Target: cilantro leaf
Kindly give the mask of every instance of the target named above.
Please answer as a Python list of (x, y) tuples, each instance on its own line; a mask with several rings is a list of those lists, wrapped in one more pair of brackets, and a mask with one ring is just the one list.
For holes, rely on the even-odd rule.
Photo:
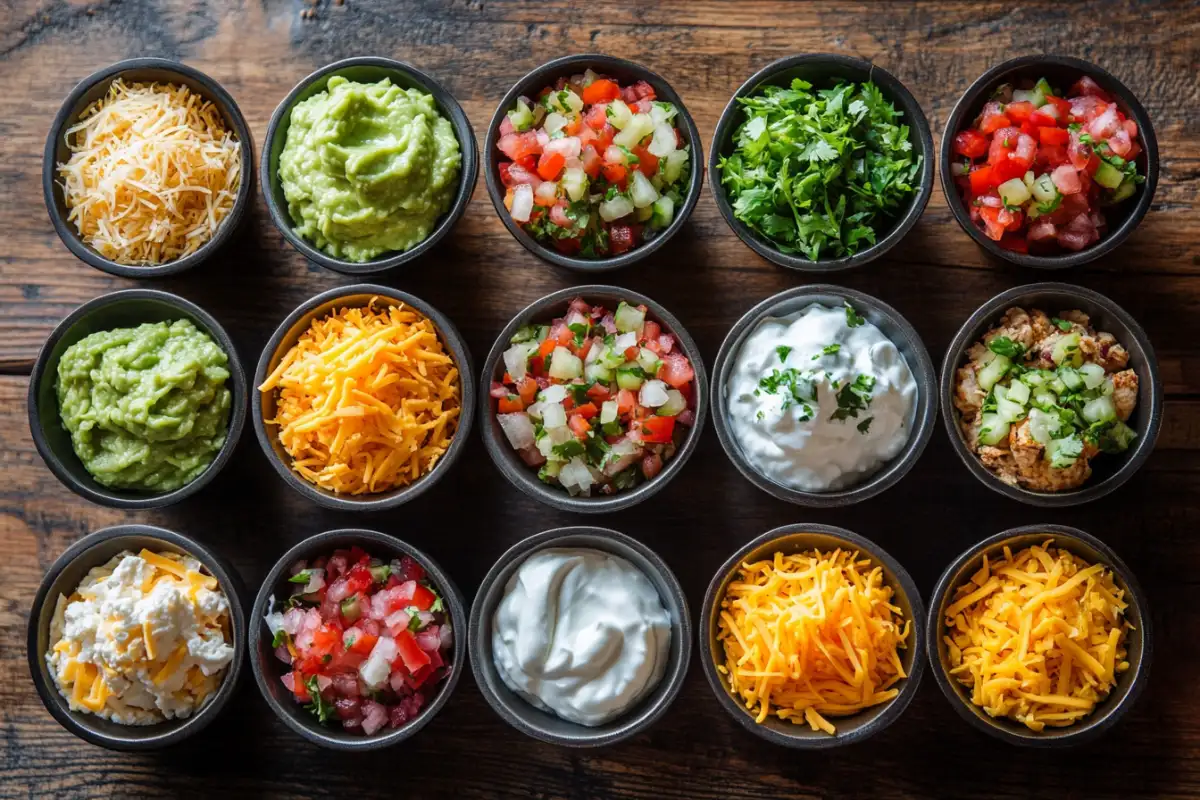
[(856, 426), (857, 430), (864, 435), (868, 433), (870, 426), (873, 421), (874, 417), (868, 417), (863, 421)]
[(876, 383), (876, 377), (860, 373), (853, 382), (848, 382), (838, 389), (836, 396), (838, 406), (829, 419), (836, 421), (843, 421), (849, 418), (857, 418), (859, 412), (867, 409), (872, 399), (871, 395)]
[(845, 302), (845, 308), (847, 324), (849, 328), (855, 328), (865, 324), (866, 320), (860, 315), (849, 302)]
[(303, 707), (316, 717), (321, 724), (333, 719), (338, 719), (338, 714), (333, 704), (323, 698), (321, 694), (316, 675), (311, 675), (303, 682), (310, 698), (310, 703)]
[(779, 357), (781, 362), (785, 361), (793, 348), (788, 346), (781, 346), (776, 347), (776, 351)]
[(1051, 322), (1063, 332), (1070, 332), (1072, 328), (1072, 323), (1068, 321), (1056, 317), (1052, 317)]
[(1024, 354), (1025, 350), (1024, 346), (1017, 342), (1006, 336), (996, 336), (988, 342), (989, 349), (996, 354), (1005, 356), (1011, 359), (1016, 359), (1020, 357)]

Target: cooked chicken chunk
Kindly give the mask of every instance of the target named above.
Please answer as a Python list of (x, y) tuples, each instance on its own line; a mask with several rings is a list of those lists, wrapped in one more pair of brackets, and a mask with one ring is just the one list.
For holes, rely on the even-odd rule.
[(1138, 388), (1138, 376), (1133, 370), (1128, 369), (1112, 375), (1112, 379), (1114, 388), (1112, 398), (1118, 418), (1123, 422), (1128, 420), (1134, 411), (1137, 402)]

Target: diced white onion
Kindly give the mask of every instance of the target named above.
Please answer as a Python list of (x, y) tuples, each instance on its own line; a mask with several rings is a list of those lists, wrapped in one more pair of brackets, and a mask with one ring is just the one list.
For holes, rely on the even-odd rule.
[(521, 184), (515, 187), (511, 210), (511, 214), (514, 220), (518, 222), (528, 222), (531, 216), (534, 202), (534, 196), (533, 189), (527, 184)]
[(505, 435), (513, 449), (520, 450), (534, 445), (534, 428), (528, 414), (522, 411), (497, 415), (497, 419)]
[(666, 384), (662, 380), (652, 379), (644, 382), (639, 391), (639, 401), (641, 405), (650, 408), (657, 408), (665, 404), (668, 399), (668, 393)]

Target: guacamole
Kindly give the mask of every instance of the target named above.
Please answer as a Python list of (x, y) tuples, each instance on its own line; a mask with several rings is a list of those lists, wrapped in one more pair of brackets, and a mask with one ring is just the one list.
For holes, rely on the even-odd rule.
[(456, 194), (461, 162), (460, 148), (451, 123), (439, 114), (432, 96), (415, 89), (398, 88), (386, 78), (374, 84), (356, 83), (336, 75), (327, 82), (327, 89), (297, 104), (292, 111), (285, 145), (279, 157), (279, 176), (296, 232), (332, 257), (362, 263), (391, 251), (406, 251), (429, 237), (441, 215), (448, 211)]
[(110, 488), (163, 492), (175, 490), (194, 480), (208, 467), (226, 440), (232, 399), (226, 383), (230, 375), (227, 354), (187, 319), (93, 333), (66, 349), (58, 365), (56, 387), (62, 423), (71, 436), (74, 451), (89, 473), (101, 484)]

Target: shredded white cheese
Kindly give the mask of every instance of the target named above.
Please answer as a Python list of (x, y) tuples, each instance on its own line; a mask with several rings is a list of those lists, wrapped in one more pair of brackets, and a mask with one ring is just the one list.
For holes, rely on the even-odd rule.
[(157, 266), (191, 254), (210, 240), (225, 217), (231, 212), (241, 182), (240, 145), (213, 104), (186, 87), (169, 84), (126, 84), (119, 78), (112, 83), (106, 96), (87, 108), (64, 135), (72, 154), (68, 161), (57, 165), (69, 214), (83, 240), (102, 256), (118, 263), (137, 266)]

